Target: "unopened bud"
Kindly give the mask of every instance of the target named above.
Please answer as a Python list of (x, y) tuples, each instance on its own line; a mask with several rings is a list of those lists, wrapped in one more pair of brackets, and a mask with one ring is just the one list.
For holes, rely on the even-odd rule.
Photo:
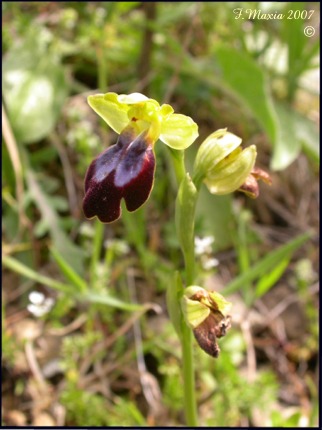
[(243, 150), (240, 146), (242, 139), (224, 129), (220, 129), (210, 135), (201, 145), (198, 151), (194, 167), (194, 181), (197, 185), (203, 180), (212, 194), (227, 194), (238, 190), (245, 181), (252, 170), (254, 166), (257, 154), (255, 145), (253, 145)]

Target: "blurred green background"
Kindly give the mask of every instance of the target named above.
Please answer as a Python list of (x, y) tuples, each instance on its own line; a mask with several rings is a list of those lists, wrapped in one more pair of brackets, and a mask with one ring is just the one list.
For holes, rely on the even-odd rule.
[(187, 152), (187, 164), (191, 166), (199, 144), (215, 129), (226, 128), (243, 138), (243, 145), (257, 144), (257, 165), (272, 174), (272, 187), (262, 184), (259, 199), (250, 201), (244, 195), (212, 196), (203, 188), (198, 204), (196, 258), (204, 286), (224, 293), (233, 304), (231, 331), (220, 341), (221, 355), (216, 361), (194, 346), (200, 426), (232, 426), (304, 427), (318, 425), (318, 336), (319, 50), (320, 2), (2, 2), (3, 95), (2, 118), (2, 252), (3, 269), (2, 346), (2, 424), (10, 426), (179, 426), (184, 424), (179, 341), (166, 313), (165, 294), (176, 268), (182, 268), (182, 255), (175, 235), (174, 214), (176, 184), (167, 147), (156, 144), (157, 167), (154, 188), (149, 201), (135, 213), (124, 212), (120, 220), (109, 226), (85, 219), (82, 212), (83, 180), (90, 161), (116, 140), (116, 135), (87, 106), (86, 97), (97, 92), (142, 93), (174, 107), (176, 111), (192, 117), (199, 126), (199, 138)]

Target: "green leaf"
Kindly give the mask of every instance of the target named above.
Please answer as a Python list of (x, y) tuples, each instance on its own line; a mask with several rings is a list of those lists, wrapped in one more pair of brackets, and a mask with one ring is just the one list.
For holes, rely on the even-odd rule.
[(81, 294), (70, 285), (58, 282), (46, 276), (42, 275), (11, 257), (4, 255), (2, 260), (5, 267), (21, 275), (54, 289), (68, 294), (72, 294), (77, 300), (99, 304), (103, 304), (127, 311), (143, 311), (153, 307), (148, 305), (139, 305), (128, 303), (107, 295), (102, 295), (90, 292), (89, 293)]
[(84, 265), (85, 251), (80, 247), (73, 243), (66, 233), (61, 229), (60, 224), (57, 230), (56, 226), (50, 228), (50, 232), (52, 239), (53, 245), (63, 257), (70, 266), (73, 267), (74, 271), (81, 275), (84, 273)]
[[(302, 19), (285, 19), (282, 24), (284, 24), (282, 34), (284, 40), (288, 46), (288, 63), (289, 75), (293, 74), (298, 75), (300, 67), (303, 51), (306, 44), (309, 39), (305, 34), (303, 30), (304, 28), (304, 23)], [(300, 12), (305, 9), (305, 2), (289, 2), (287, 6), (286, 10), (297, 10)]]
[(166, 294), (167, 308), (169, 315), (171, 321), (180, 339), (182, 338), (182, 314), (180, 302), (181, 297), (183, 293), (183, 287), (181, 278), (180, 274), (177, 270), (174, 275), (173, 283), (169, 283)]
[(221, 45), (216, 50), (216, 57), (222, 72), (222, 78), (224, 85), (226, 84), (229, 89), (233, 91), (234, 95), (241, 99), (245, 105), (262, 126), (273, 143), (275, 142), (277, 134), (276, 116), (270, 95), (268, 91), (266, 80), (263, 72), (256, 62), (244, 52), (241, 52), (226, 46)]
[(44, 45), (41, 32), (34, 30), (25, 39), (12, 47), (5, 57), (3, 63), (3, 94), (9, 118), (17, 141), (23, 143), (30, 143), (38, 141), (50, 133), (53, 129), (60, 114), (62, 106), (67, 95), (67, 88), (64, 71), (61, 65)]
[(301, 148), (301, 144), (299, 140), (296, 135), (296, 125), (294, 121), (295, 117), (293, 116), (293, 112), (289, 108), (285, 107), (281, 104), (276, 103), (275, 105), (278, 116), (280, 135), (279, 139), (275, 142), (272, 156), (270, 166), (271, 170), (282, 170), (289, 166), (298, 156), (300, 152)]
[(88, 293), (83, 295), (79, 297), (80, 300), (97, 304), (101, 304), (106, 305), (127, 311), (138, 311), (143, 310), (149, 308), (145, 305), (139, 305), (125, 302), (111, 296), (105, 295), (90, 292)]
[[(51, 205), (50, 199), (41, 186), (35, 173), (30, 168), (26, 166), (26, 179), (30, 193), (41, 214), (41, 219), (44, 223), (43, 226), (48, 227), (53, 243), (53, 245), (56, 249), (71, 267), (80, 275), (84, 270), (83, 261), (84, 261), (85, 253), (82, 249), (78, 247), (71, 241), (62, 228), (60, 219), (57, 213)], [(28, 166), (28, 161), (27, 154), (24, 152), (25, 164)]]
[(204, 234), (213, 236), (216, 239), (213, 246), (215, 251), (220, 251), (229, 248), (233, 243), (232, 238), (234, 221), (232, 205), (233, 198), (232, 194), (226, 195), (211, 195), (205, 187), (202, 187), (199, 194), (198, 204), (196, 209), (197, 217), (202, 223)]
[[(315, 41), (313, 38), (307, 37), (304, 30), (308, 22), (302, 19), (285, 19), (283, 23), (284, 25), (282, 29), (281, 35), (288, 48), (287, 54), (288, 66), (286, 80), (288, 100), (290, 102), (294, 101), (296, 92), (300, 85), (300, 79), (303, 74), (312, 67), (315, 56), (318, 56), (320, 42), (318, 37)], [(306, 15), (307, 11), (306, 2), (291, 2), (286, 4), (285, 8), (285, 12), (288, 13), (293, 10), (301, 14), (302, 10)]]
[(11, 257), (7, 256), (3, 256), (2, 263), (3, 261), (4, 266), (17, 273), (30, 279), (34, 280), (34, 281), (47, 286), (56, 290), (64, 292), (70, 292), (71, 288), (69, 285), (58, 282), (46, 276), (40, 274), (29, 267), (23, 264), (17, 260)]
[(276, 283), (281, 277), (288, 266), (291, 256), (292, 255), (287, 255), (269, 272), (262, 276), (257, 284), (255, 291), (255, 294), (256, 298), (259, 298), (269, 291)]
[(52, 246), (50, 250), (54, 259), (64, 275), (69, 282), (73, 285), (81, 292), (85, 292), (87, 289), (87, 285), (86, 283), (74, 270), (57, 250), (53, 247)]
[(236, 278), (225, 287), (221, 292), (224, 296), (235, 292), (242, 289), (245, 283), (248, 283), (264, 275), (275, 267), (279, 264), (281, 260), (287, 257), (294, 252), (304, 244), (307, 240), (311, 238), (312, 234), (310, 233), (305, 233), (300, 235), (293, 240), (284, 245), (281, 246), (268, 254), (257, 263), (253, 265), (252, 269), (244, 273)]
[(309, 120), (282, 103), (275, 102), (275, 106), (278, 117), (280, 137), (275, 143), (270, 167), (273, 170), (281, 170), (287, 168), (298, 156), (302, 148), (310, 154), (317, 162), (319, 159), (319, 141), (318, 132), (313, 123)]

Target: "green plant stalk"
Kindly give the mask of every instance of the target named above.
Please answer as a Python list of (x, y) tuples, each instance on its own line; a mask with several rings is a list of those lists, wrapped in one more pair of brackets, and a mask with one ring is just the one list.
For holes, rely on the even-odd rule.
[[(182, 329), (181, 344), (183, 368), (184, 403), (186, 423), (189, 427), (198, 427), (196, 398), (195, 375), (193, 357), (193, 338), (191, 329), (182, 320)], [(192, 219), (191, 231), (186, 233), (192, 238), (183, 245), (179, 237), (184, 258), (186, 277), (186, 286), (193, 285), (195, 278), (195, 266), (194, 243), (194, 223), (195, 205), (185, 205), (185, 200), (181, 198), (178, 209)], [(184, 151), (175, 151), (171, 150), (172, 160), (179, 189), (181, 183), (186, 175), (186, 171), (184, 161)], [(180, 303), (177, 304), (180, 308)]]
[[(193, 340), (192, 331), (183, 320), (182, 327), (182, 337), (181, 342), (183, 366), (184, 394), (184, 404), (186, 423), (188, 426), (197, 427), (198, 425), (196, 400), (195, 375), (193, 357)], [(193, 285), (195, 276), (194, 248), (189, 252), (184, 253), (185, 266), (186, 272), (186, 286)]]
[(178, 187), (180, 186), (181, 182), (185, 176), (186, 172), (184, 161), (184, 151), (182, 150), (175, 150), (169, 147), (168, 148), (170, 152), (173, 165), (177, 182)]
[(90, 265), (90, 280), (92, 284), (95, 282), (97, 269), (97, 265), (99, 261), (102, 246), (104, 237), (104, 224), (96, 220), (95, 223), (94, 231), (93, 246), (92, 255)]
[(193, 338), (191, 329), (183, 322), (182, 329), (182, 337), (181, 346), (182, 350), (183, 370), (184, 392), (184, 406), (186, 422), (187, 426), (192, 427), (198, 427), (197, 409), (195, 391), (195, 377), (193, 357), (193, 353), (192, 344)]

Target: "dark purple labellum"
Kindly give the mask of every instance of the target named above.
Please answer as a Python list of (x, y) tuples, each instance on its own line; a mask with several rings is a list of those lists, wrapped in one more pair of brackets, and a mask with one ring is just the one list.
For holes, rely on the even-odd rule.
[(83, 202), (83, 210), (86, 217), (90, 218), (97, 216), (99, 220), (105, 223), (113, 222), (119, 218), (121, 214), (120, 202), (123, 197), (125, 201), (128, 211), (133, 211), (139, 208), (149, 197), (153, 184), (155, 168), (155, 158), (152, 146), (146, 139), (147, 131), (142, 132), (139, 136), (135, 136), (134, 128), (130, 126), (125, 129), (120, 135), (116, 144), (110, 147), (98, 156), (91, 164), (88, 169), (85, 180), (85, 196)]

